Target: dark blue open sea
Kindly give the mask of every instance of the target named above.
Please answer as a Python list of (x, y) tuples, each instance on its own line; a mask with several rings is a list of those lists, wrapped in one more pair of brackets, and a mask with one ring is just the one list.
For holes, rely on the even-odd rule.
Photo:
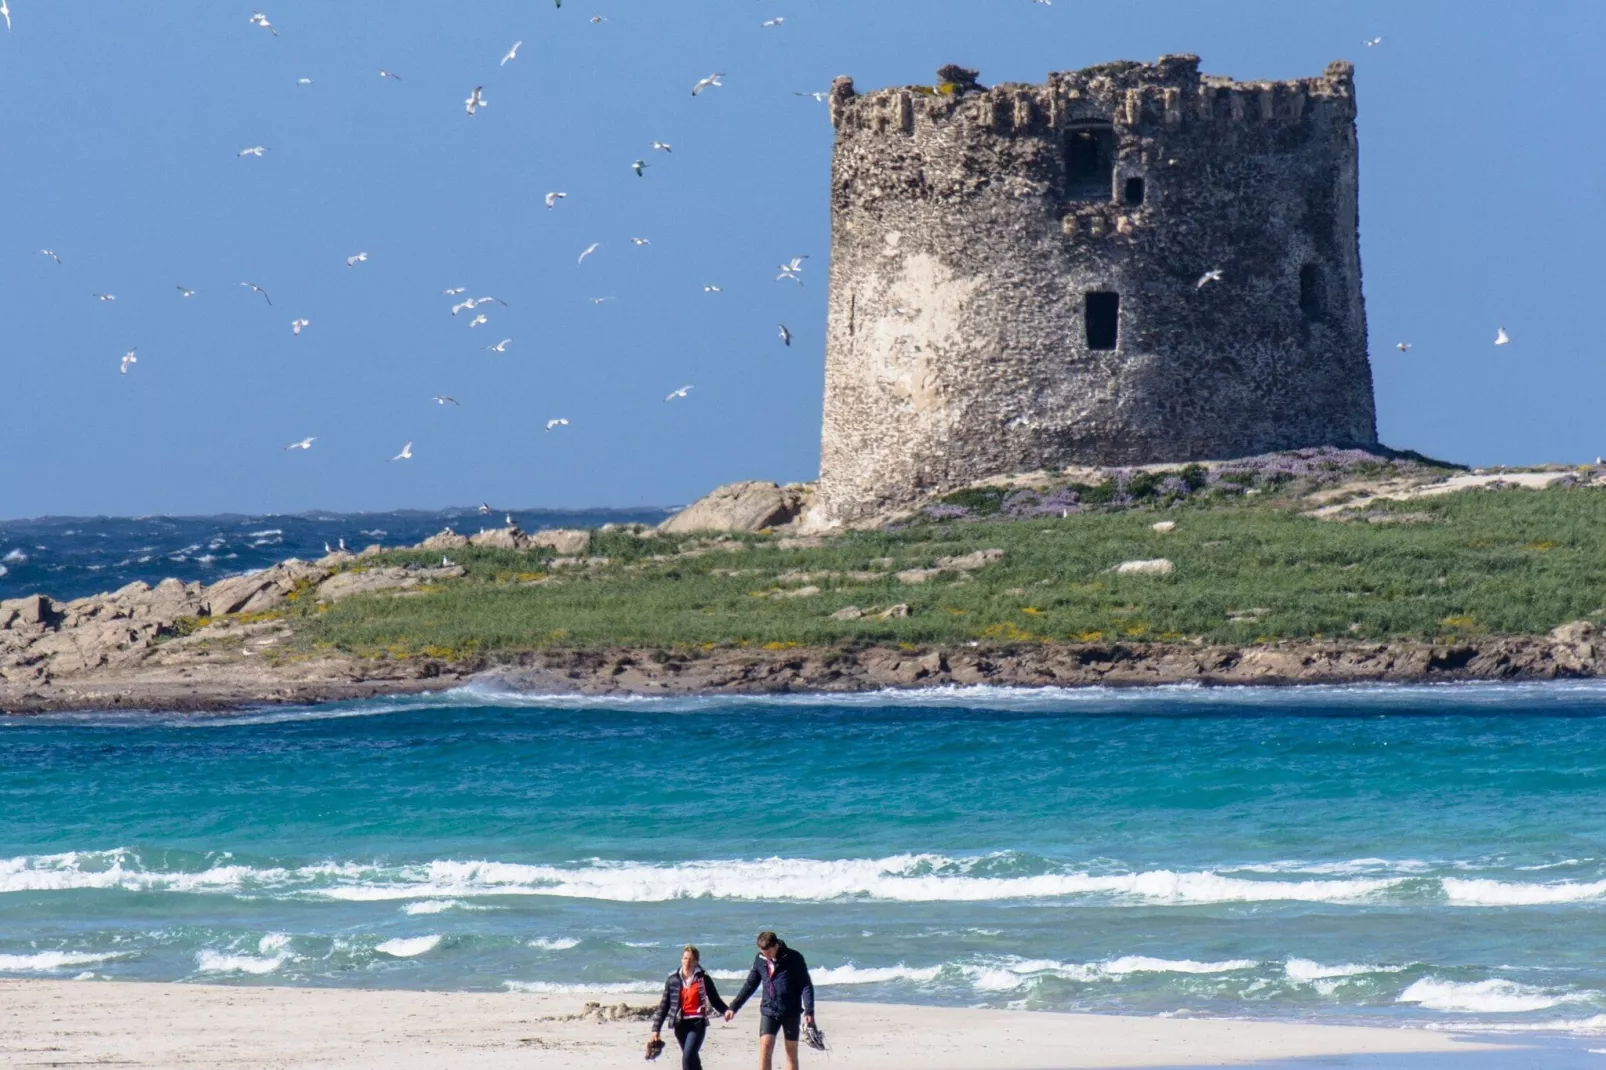
[(809, 956), (824, 998), (1401, 1024), (1522, 1034), (1606, 1034), (1606, 687), (1574, 684), (1269, 690), (958, 691), (791, 698), (551, 699), (479, 691), (237, 715), (82, 714), (0, 720), (0, 973), (27, 976), (603, 993), (651, 986), (691, 940), (720, 978), (740, 975), (757, 929), (774, 927)]

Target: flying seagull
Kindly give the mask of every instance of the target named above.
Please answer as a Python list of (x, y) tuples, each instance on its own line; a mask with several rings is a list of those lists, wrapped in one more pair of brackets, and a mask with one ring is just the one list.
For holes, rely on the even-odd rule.
[(121, 358), (120, 373), (126, 375), (130, 364), (137, 363), (136, 352), (136, 348), (132, 348)]
[(1364, 40), (1365, 47), (1374, 47), (1382, 43), (1384, 38), (1381, 36), (1380, 36)]
[(1497, 336), (1494, 342), (1495, 345), (1502, 345), (1509, 344), (1510, 338), (1504, 327), (1502, 326), (1497, 329)]
[(778, 266), (779, 273), (776, 277), (776, 282), (788, 279), (797, 282), (802, 285), (800, 274), (803, 269), (802, 260), (807, 259), (807, 255), (794, 257), (787, 263)]
[(453, 305), (450, 313), (455, 317), (461, 309), (473, 309), (478, 302), (473, 298), (468, 298), (463, 301)]
[(510, 61), (516, 58), (517, 54), (523, 43), (523, 40), (517, 40), (503, 57), (500, 62), (499, 66), (504, 66)]
[(347, 268), (353, 268), (357, 263), (364, 262), (369, 258), (369, 254), (365, 251), (347, 257), (345, 261)]
[(1210, 270), (1205, 273), (1197, 280), (1196, 289), (1201, 289), (1210, 282), (1218, 282), (1222, 280), (1223, 270), (1218, 268)]
[(706, 293), (718, 293), (722, 292), (722, 288), (720, 286), (711, 284), (705, 284), (702, 290)]
[(555, 206), (556, 202), (567, 197), (566, 192), (561, 192), (553, 191), (546, 194), (544, 199), (547, 208), (551, 209)]
[(298, 78), (296, 84), (302, 86), (312, 85), (314, 81), (312, 78), (302, 77), (303, 78)]
[(196, 292), (195, 290), (178, 285), (176, 285), (176, 289), (180, 292), (182, 298), (187, 298), (192, 297)]
[(793, 91), (795, 95), (802, 97), (811, 98), (817, 102), (824, 102), (830, 95), (829, 91), (819, 91), (809, 92)]
[(494, 345), (488, 345), (484, 347), (485, 350), (500, 353), (506, 353), (506, 347), (511, 343), (512, 339), (507, 338)]
[(598, 15), (596, 15), (591, 17), (589, 21), (593, 24), (600, 24), (607, 21), (605, 17)]
[(394, 80), (401, 80), (400, 76), (386, 69), (380, 69), (378, 73), (381, 78), (386, 78)]
[(664, 400), (667, 402), (680, 398), (685, 398), (694, 387), (691, 385), (685, 385), (673, 391), (666, 396)]
[(475, 86), (470, 95), (465, 101), (465, 110), (470, 117), (474, 116), (480, 107), (486, 106), (486, 102), (483, 97), (483, 86)]
[(412, 442), (409, 440), (398, 454), (388, 460), (395, 461), (408, 460), (412, 459)]
[(103, 302), (115, 302), (117, 297), (113, 294), (107, 293), (93, 293), (92, 296)]
[(56, 264), (61, 265), (61, 260), (54, 250), (47, 249), (38, 249), (37, 254), (45, 255), (52, 259)]
[(612, 296), (602, 296), (589, 298), (590, 302), (597, 305), (616, 299)]
[(644, 177), (644, 169), (649, 166), (643, 159), (637, 159), (630, 167), (638, 177)]
[(250, 24), (269, 30), (274, 37), (278, 36), (277, 30), (272, 25), (264, 13), (257, 11), (252, 14), (248, 20)]
[(303, 328), (309, 325), (310, 321), (304, 318), (299, 318), (292, 321), (292, 331), (293, 335), (297, 336), (301, 333)]
[(444, 405), (449, 404), (460, 407), (460, 403), (453, 397), (446, 395), (437, 395), (432, 398), (437, 404)]
[(694, 97), (698, 95), (705, 89), (711, 87), (723, 87), (722, 79), (725, 74), (722, 72), (717, 72), (705, 78), (698, 81), (694, 86), (691, 92)]
[(1408, 351), (1412, 346), (1411, 342), (1397, 342), (1395, 348), (1403, 353)]
[(9, 33), (11, 30), (11, 18), (8, 5), (5, 0), (0, 0), (0, 16), (4, 17), (6, 23), (6, 27)]
[(471, 329), (488, 322), (488, 318), (484, 313), (480, 313), (470, 321), (468, 325)]
[(268, 147), (259, 145), (242, 149), (236, 154), (239, 159), (247, 156), (262, 157), (266, 151), (269, 151)]
[(491, 302), (495, 302), (507, 307), (507, 302), (497, 297), (491, 296), (483, 296), (473, 300), (475, 304), (482, 304)]
[(466, 287), (458, 287), (454, 288), (449, 288), (442, 291), (442, 294), (448, 296), (455, 296), (466, 292)]
[(785, 16), (781, 17), (776, 17), (765, 21), (761, 24), (761, 28), (768, 28), (782, 25), (785, 21)]
[(489, 515), (494, 511), (488, 502), (481, 502), (478, 508), (479, 515)]
[(312, 443), (316, 440), (316, 436), (311, 436), (288, 445), (283, 449), (288, 450), (300, 449), (303, 450), (310, 450)]
[(654, 140), (651, 144), (651, 149), (661, 151), (668, 153), (672, 153), (672, 144)]
[(778, 325), (779, 335), (785, 345), (790, 346), (792, 338), (792, 334), (784, 324)]
[(650, 245), (651, 243), (649, 239), (637, 237), (633, 237), (629, 239), (637, 247)]
[(599, 248), (601, 243), (595, 242), (587, 247), (579, 256), (577, 263), (582, 263), (585, 259)]
[(270, 306), (272, 305), (271, 299), (265, 290), (256, 284), (249, 282), (241, 282), (240, 285), (248, 288), (257, 293), (261, 294)]
[(545, 427), (548, 432), (558, 427), (566, 426), (569, 424), (569, 420), (565, 418), (554, 418), (547, 421)]

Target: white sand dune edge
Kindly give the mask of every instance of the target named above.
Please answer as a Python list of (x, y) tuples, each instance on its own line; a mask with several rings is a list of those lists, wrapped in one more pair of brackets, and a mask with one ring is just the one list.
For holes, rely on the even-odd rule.
[[(25, 1065), (44, 1058), (54, 1065), (106, 1062), (122, 1067), (186, 1067), (362, 1068), (404, 1070), (470, 1065), (479, 1068), (613, 1068), (640, 1060), (648, 1029), (641, 1023), (562, 1020), (581, 1011), (585, 996), (213, 986), (177, 984), (0, 980), (0, 1065)], [(819, 1010), (834, 1050), (828, 1061), (804, 1051), (804, 1064), (843, 1070), (1033, 1070), (1242, 1065), (1270, 1059), (1390, 1053), (1472, 1052), (1484, 1047), (1440, 1033), (1415, 1030), (960, 1009), (888, 1004), (827, 1002)], [(734, 1024), (713, 1027), (703, 1057), (708, 1070), (750, 1068), (755, 1061), (756, 1007), (748, 1007)], [(644, 993), (605, 997), (638, 1005), (653, 1000)], [(671, 1050), (656, 1066), (676, 1067)]]

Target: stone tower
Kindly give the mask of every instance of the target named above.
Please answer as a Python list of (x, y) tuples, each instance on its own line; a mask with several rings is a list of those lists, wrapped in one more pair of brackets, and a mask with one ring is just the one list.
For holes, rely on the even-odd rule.
[(1247, 83), (1198, 73), (1198, 57), (1179, 54), (1150, 64), (1119, 62), (1050, 76), (1046, 85), (979, 86), (975, 71), (944, 67), (938, 85), (857, 93), (850, 78), (834, 83), (833, 238), (819, 512), (824, 523), (851, 522), (987, 476), (1079, 463), (1128, 464), (1216, 459), (1308, 445), (1373, 445), (1376, 435), (1357, 234), (1357, 152), (1352, 65), (1333, 62), (1321, 78)]

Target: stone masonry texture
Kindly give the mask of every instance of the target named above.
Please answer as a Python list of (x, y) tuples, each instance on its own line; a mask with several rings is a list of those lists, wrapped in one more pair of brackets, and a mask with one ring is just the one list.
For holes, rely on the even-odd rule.
[(1319, 78), (1247, 83), (1198, 73), (1198, 56), (1176, 54), (1151, 63), (1119, 62), (1049, 76), (1046, 85), (981, 86), (976, 72), (945, 66), (936, 85), (857, 93), (850, 78), (837, 78), (829, 101), (833, 125), (832, 258), (819, 504), (825, 523), (854, 522), (985, 477), (1073, 464), (1117, 465), (1225, 458), (1313, 445), (1373, 446), (1376, 430), (1358, 247), (1357, 153), (1353, 67), (1336, 61)]

